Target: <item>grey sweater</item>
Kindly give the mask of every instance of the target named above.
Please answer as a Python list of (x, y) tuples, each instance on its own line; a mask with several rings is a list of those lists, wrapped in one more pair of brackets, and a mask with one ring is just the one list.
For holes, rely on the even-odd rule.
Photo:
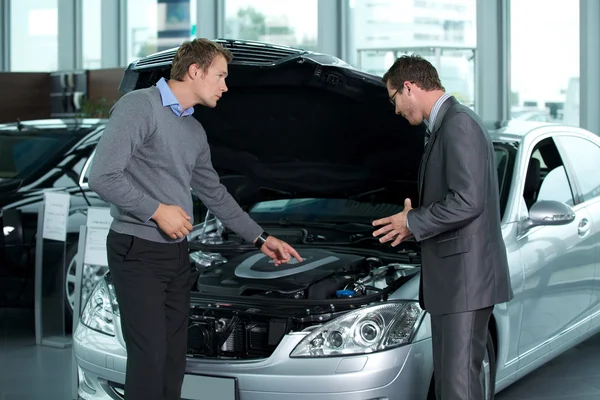
[(162, 105), (160, 92), (156, 86), (146, 89), (136, 90), (125, 95), (112, 107), (109, 121), (96, 150), (89, 178), (89, 187), (110, 204), (113, 221), (111, 229), (117, 232), (132, 235), (155, 242), (176, 242), (161, 231), (152, 218), (160, 203), (179, 206), (193, 219), (191, 187), (206, 207), (227, 226), (248, 242), (253, 242), (263, 231), (240, 207), (220, 182), (217, 174), (212, 165), (206, 134), (201, 124), (193, 116), (179, 117), (170, 108)]

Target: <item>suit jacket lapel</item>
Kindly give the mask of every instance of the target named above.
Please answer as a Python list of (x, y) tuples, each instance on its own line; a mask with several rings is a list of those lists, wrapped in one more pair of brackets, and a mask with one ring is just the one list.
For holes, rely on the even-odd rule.
[(434, 126), (431, 127), (429, 140), (425, 148), (424, 153), (422, 157), (418, 175), (419, 179), (419, 195), (420, 199), (419, 203), (423, 202), (422, 201), (423, 193), (423, 187), (425, 171), (426, 165), (432, 150), (435, 141), (437, 137), (437, 133), (440, 128), (444, 118), (448, 110), (454, 105), (458, 103), (458, 102), (455, 98), (451, 96), (441, 105), (435, 120), (434, 122)]

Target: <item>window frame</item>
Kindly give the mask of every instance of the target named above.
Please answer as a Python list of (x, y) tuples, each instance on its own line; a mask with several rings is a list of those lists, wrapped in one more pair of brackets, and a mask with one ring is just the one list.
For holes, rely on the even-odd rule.
[[(583, 191), (581, 188), (580, 180), (577, 173), (575, 173), (575, 169), (572, 163), (572, 159), (569, 153), (559, 141), (554, 141), (560, 153), (561, 157), (564, 161), (569, 179), (572, 183), (575, 192), (574, 196), (576, 197), (575, 201), (575, 205), (598, 201), (600, 201), (600, 195), (590, 199), (585, 200)], [(580, 139), (586, 141), (595, 146), (600, 150), (600, 145), (586, 137), (571, 133), (565, 133), (567, 132), (555, 135), (555, 137), (561, 138), (565, 140), (569, 140), (569, 138), (576, 139)]]
[[(530, 160), (531, 160), (536, 152), (539, 152), (543, 159), (543, 156), (539, 150), (541, 143), (545, 141), (550, 140), (554, 145), (562, 162), (561, 166), (565, 169), (566, 176), (571, 192), (573, 203), (570, 207), (575, 207), (579, 204), (580, 194), (578, 183), (573, 177), (572, 169), (568, 159), (563, 156), (562, 148), (558, 145), (560, 144), (554, 139), (562, 135), (554, 133), (550, 133), (550, 134), (536, 139), (531, 145), (526, 158), (526, 163), (524, 171), (525, 175), (523, 178), (523, 184), (520, 190), (520, 194), (519, 198), (524, 199), (524, 187)], [(540, 201), (538, 197), (535, 202)], [(539, 197), (539, 188), (538, 190), (538, 195)], [(550, 172), (554, 169), (547, 171)], [(545, 163), (542, 158), (543, 163)], [(558, 166), (554, 168), (560, 167)]]

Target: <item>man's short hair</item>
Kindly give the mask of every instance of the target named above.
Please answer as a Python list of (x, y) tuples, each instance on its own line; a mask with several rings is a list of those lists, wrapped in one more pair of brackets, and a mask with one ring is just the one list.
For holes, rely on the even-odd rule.
[(416, 85), (420, 88), (426, 91), (439, 90), (445, 90), (441, 83), (437, 70), (429, 61), (418, 55), (404, 55), (397, 59), (394, 63), (384, 75), (382, 81), (387, 84), (389, 82), (391, 87), (397, 89), (401, 92), (405, 82), (408, 81)]
[(185, 76), (191, 65), (196, 64), (205, 73), (218, 56), (223, 56), (229, 64), (233, 57), (231, 52), (220, 44), (204, 38), (198, 38), (191, 41), (184, 42), (179, 48), (173, 60), (171, 69), (170, 78), (179, 81), (183, 81)]

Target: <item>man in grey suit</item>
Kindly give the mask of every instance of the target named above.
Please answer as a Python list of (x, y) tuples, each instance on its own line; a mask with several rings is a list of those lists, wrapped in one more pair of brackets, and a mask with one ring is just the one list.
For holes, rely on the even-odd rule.
[(435, 389), (437, 400), (481, 400), (485, 398), (480, 377), (488, 336), (488, 326), (494, 305), (508, 301), (514, 296), (511, 287), (505, 244), (501, 235), (498, 185), (493, 146), (490, 138), (476, 114), (445, 92), (435, 68), (426, 60), (418, 56), (404, 56), (395, 61), (383, 78), (396, 113), (402, 115), (413, 125), (425, 123), (427, 127), (425, 150), (421, 162), (418, 179), (420, 200), (418, 208), (412, 208), (410, 199), (405, 199), (403, 212), (373, 222), (373, 226), (383, 226), (373, 233), (383, 243), (392, 241), (392, 247), (413, 236), (421, 245), (421, 282), (419, 298), (421, 305), (431, 315)]

